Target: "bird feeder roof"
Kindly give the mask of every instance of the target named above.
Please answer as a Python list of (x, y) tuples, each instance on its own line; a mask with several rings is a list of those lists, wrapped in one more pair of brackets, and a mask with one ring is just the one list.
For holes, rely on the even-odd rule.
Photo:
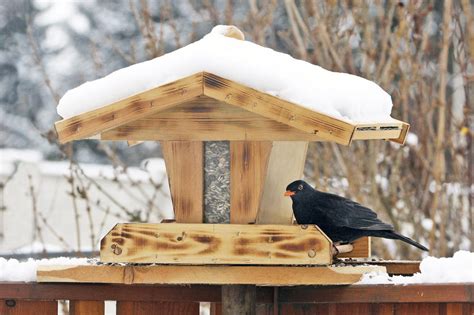
[(103, 140), (127, 140), (131, 141), (162, 140), (260, 140), (329, 141), (347, 145), (353, 140), (385, 139), (404, 144), (409, 125), (389, 117), (392, 105), (390, 96), (375, 83), (353, 75), (331, 72), (311, 64), (243, 40), (243, 34), (236, 28), (218, 27), (201, 40), (161, 57), (117, 71), (106, 77), (80, 86), (65, 94), (58, 107), (58, 113), (65, 118), (55, 123), (60, 143), (94, 137)]

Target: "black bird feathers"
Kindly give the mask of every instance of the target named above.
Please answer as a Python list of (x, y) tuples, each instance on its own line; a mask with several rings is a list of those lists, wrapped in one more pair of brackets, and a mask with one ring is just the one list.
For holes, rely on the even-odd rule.
[(297, 180), (287, 186), (285, 196), (291, 196), (293, 203), (293, 211), (298, 224), (317, 224), (333, 242), (350, 243), (364, 236), (370, 236), (401, 240), (420, 249), (427, 251), (428, 249), (417, 242), (394, 231), (393, 226), (383, 222), (378, 218), (376, 213), (370, 209), (343, 197), (318, 191), (302, 180)]

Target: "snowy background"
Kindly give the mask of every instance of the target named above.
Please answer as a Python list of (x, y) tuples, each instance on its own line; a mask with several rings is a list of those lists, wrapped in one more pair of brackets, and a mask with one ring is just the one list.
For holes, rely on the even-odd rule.
[[(64, 146), (58, 145), (52, 124), (57, 120), (56, 105), (66, 91), (86, 81), (102, 77), (117, 69), (160, 56), (199, 39), (217, 24), (234, 24), (245, 33), (246, 39), (332, 70), (355, 74), (376, 82), (393, 97), (392, 116), (412, 124), (406, 146), (380, 141), (357, 142), (348, 147), (325, 143), (311, 143), (304, 177), (320, 189), (344, 195), (371, 207), (401, 232), (429, 246), (433, 256), (450, 256), (459, 249), (474, 251), (472, 228), (472, 153), (473, 45), (472, 8), (463, 8), (457, 0), (450, 11), (443, 9), (443, 1), (380, 1), (363, 1), (356, 7), (349, 2), (271, 1), (158, 1), (136, 0), (98, 1), (14, 1), (0, 0), (0, 251), (3, 256), (14, 255), (42, 256), (62, 252), (90, 253), (96, 250), (100, 236), (118, 221), (157, 221), (171, 216), (169, 196), (159, 145), (151, 142), (129, 148), (126, 143), (100, 143), (96, 141), (82, 141)], [(422, 253), (398, 242), (374, 240), (373, 252), (380, 257), (418, 259)]]

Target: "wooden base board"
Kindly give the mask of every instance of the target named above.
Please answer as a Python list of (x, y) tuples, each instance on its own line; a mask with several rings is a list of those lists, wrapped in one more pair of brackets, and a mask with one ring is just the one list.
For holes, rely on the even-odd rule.
[(37, 272), (37, 282), (65, 282), (88, 283), (131, 284), (199, 284), (227, 285), (232, 284), (249, 284), (265, 286), (324, 285), (344, 285), (358, 282), (363, 274), (374, 271), (385, 272), (387, 268), (380, 266), (310, 266), (306, 267), (280, 266), (202, 266), (168, 265), (135, 266), (129, 265), (91, 265), (59, 266), (39, 266)]
[(163, 224), (122, 223), (116, 225), (101, 241), (100, 261), (104, 262), (121, 263), (147, 263), (195, 265), (302, 265), (328, 265), (332, 263), (331, 242), (316, 226), (274, 225), (203, 224), (185, 224), (181, 223)]

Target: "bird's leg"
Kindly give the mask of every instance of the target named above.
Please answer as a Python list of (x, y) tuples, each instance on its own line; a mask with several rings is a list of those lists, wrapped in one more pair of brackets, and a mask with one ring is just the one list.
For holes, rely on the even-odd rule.
[(340, 243), (341, 242), (335, 242), (337, 243), (333, 243), (332, 246), (332, 253), (333, 257), (336, 257), (339, 253), (339, 251), (337, 247)]
[(341, 244), (341, 242), (334, 242), (333, 245), (332, 252), (333, 256), (337, 256), (339, 254), (348, 253), (352, 251), (353, 249), (353, 245), (349, 243), (347, 244)]

